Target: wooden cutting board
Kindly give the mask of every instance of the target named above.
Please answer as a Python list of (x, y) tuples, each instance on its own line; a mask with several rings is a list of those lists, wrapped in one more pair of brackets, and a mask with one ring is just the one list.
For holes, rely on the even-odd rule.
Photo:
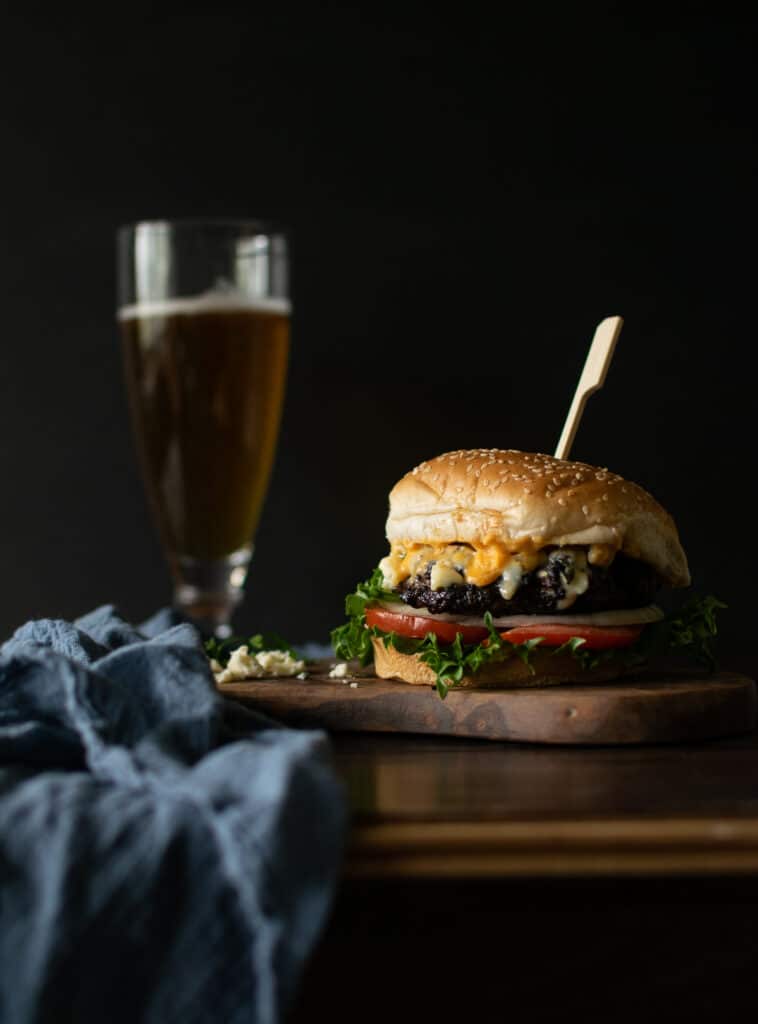
[(723, 737), (748, 732), (755, 728), (758, 702), (754, 680), (736, 672), (658, 674), (649, 672), (612, 683), (580, 686), (572, 685), (506, 690), (451, 690), (443, 702), (432, 688), (380, 679), (362, 672), (345, 681), (328, 678), (329, 663), (310, 673), (306, 680), (289, 679), (244, 681), (220, 685), (220, 692), (290, 725), (338, 731), (400, 732), (552, 744), (631, 744), (677, 742)]

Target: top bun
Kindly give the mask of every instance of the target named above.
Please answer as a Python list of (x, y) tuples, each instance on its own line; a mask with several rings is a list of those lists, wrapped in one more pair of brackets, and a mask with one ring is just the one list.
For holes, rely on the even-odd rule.
[(389, 542), (490, 544), (499, 540), (511, 551), (570, 545), (607, 544), (629, 556), (650, 564), (670, 586), (686, 586), (691, 581), (688, 566), (673, 519), (644, 489), (605, 469), (543, 455), (510, 450), (478, 449), (446, 453), (417, 466), (397, 483), (391, 492), (386, 532)]

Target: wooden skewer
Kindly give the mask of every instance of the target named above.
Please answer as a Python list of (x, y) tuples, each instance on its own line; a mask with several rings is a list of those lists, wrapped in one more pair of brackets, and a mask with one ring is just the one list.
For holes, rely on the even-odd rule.
[(561, 459), (568, 458), (586, 402), (590, 395), (601, 388), (604, 382), (623, 323), (622, 316), (605, 317), (597, 327), (555, 453), (555, 457)]

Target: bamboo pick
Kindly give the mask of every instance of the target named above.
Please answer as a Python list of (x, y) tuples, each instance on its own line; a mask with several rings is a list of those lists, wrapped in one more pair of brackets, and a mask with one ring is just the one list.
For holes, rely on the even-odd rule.
[(623, 323), (623, 318), (618, 316), (604, 318), (597, 327), (555, 452), (555, 458), (567, 459), (588, 397), (601, 388), (604, 382)]

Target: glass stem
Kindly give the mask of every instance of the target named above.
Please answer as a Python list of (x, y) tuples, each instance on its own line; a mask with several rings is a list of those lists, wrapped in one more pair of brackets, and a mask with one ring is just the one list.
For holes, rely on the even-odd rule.
[(236, 608), (243, 596), (243, 588), (252, 554), (252, 545), (248, 545), (220, 559), (198, 559), (187, 556), (177, 556), (174, 565), (175, 588), (174, 593), (174, 605), (182, 614), (190, 619), (204, 634), (224, 638), (231, 634), (231, 619)]

